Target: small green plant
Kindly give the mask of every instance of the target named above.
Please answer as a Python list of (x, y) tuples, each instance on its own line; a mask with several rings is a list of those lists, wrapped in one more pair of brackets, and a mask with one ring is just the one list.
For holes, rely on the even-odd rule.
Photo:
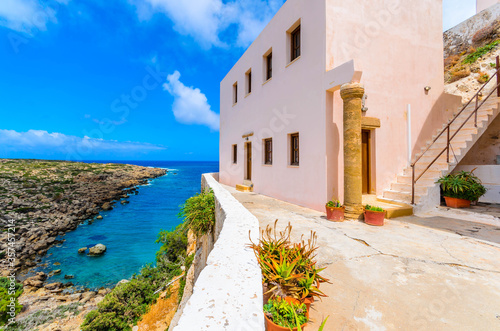
[(330, 201), (327, 203), (327, 207), (332, 208), (341, 208), (342, 206), (342, 205), (339, 200), (334, 200), (336, 201)]
[(485, 194), (487, 190), (482, 184), (480, 179), (473, 174), (474, 168), (471, 172), (464, 171), (454, 174), (449, 174), (440, 178), (437, 183), (441, 184), (443, 191), (443, 196), (449, 197), (473, 201), (477, 201), (479, 198)]
[(478, 75), (477, 81), (482, 84), (486, 83), (489, 79), (490, 77), (487, 73), (481, 72), (479, 72), (479, 77)]
[(181, 208), (179, 216), (185, 218), (185, 224), (198, 236), (200, 236), (212, 232), (215, 224), (215, 198), (212, 190), (206, 190), (190, 198), (189, 198)]
[(480, 58), (494, 49), (500, 44), (500, 40), (496, 40), (484, 46), (477, 49), (477, 50), (466, 56), (462, 63), (465, 64), (472, 64), (474, 63)]
[(21, 295), (23, 291), (22, 284), (21, 284), (6, 277), (0, 277), (0, 325), (4, 325), (8, 322), (10, 318), (14, 317), (21, 311), (22, 307), (18, 301), (19, 296)]
[(298, 326), (304, 325), (308, 320), (306, 316), (306, 312), (307, 310), (305, 304), (295, 303), (290, 303), (282, 299), (270, 299), (267, 304), (264, 305), (264, 313), (268, 319), (272, 321), (275, 324), (284, 327), (292, 329)]
[(384, 210), (383, 208), (376, 206), (372, 206), (367, 204), (364, 208), (365, 210), (370, 211), (379, 212), (383, 212)]
[(493, 62), (489, 64), (491, 68), (496, 68), (496, 63), (493, 63)]

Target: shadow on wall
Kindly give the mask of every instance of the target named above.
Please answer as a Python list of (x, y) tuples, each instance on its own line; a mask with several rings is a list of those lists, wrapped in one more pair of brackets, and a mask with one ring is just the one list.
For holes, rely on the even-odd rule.
[(445, 93), (442, 93), (432, 108), (421, 128), (422, 128), (413, 148), (412, 153), (412, 160), (415, 160), (415, 155), (419, 154), (422, 150), (421, 149), (432, 139), (433, 135), (438, 133), (438, 130), (442, 129), (443, 124), (444, 124), (451, 120), (454, 113), (457, 112), (462, 105), (460, 96), (453, 95)]

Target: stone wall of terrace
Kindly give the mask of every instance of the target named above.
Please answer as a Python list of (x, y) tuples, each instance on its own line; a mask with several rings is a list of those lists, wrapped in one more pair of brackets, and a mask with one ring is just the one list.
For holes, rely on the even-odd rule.
[(225, 189), (217, 182), (218, 174), (203, 174), (202, 179), (202, 189), (212, 189), (215, 195), (216, 211), (216, 223), (213, 235), (203, 237), (198, 239), (196, 253), (194, 262), (188, 273), (184, 295), (175, 317), (169, 328), (174, 331), (211, 330), (229, 330), (233, 331), (246, 330), (258, 331), (265, 330), (264, 321), (261, 271), (254, 253), (248, 246), (251, 240), (256, 243), (259, 238), (259, 221)]

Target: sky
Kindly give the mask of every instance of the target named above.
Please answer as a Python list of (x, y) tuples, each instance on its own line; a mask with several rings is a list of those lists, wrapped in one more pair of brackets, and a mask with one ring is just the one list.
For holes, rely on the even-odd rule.
[[(0, 158), (32, 158), (74, 160), (174, 160), (211, 161), (218, 160), (219, 118), (219, 83), (234, 64), (282, 5), (285, 0), (107, 0), (0, 0)], [(444, 0), (444, 29), (449, 28), (475, 14), (475, 0)]]

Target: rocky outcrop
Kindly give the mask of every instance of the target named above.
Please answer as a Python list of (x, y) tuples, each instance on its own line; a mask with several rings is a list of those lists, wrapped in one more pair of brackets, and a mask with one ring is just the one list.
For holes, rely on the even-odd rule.
[(87, 255), (94, 256), (98, 256), (104, 254), (107, 248), (105, 245), (102, 244), (98, 244), (90, 248), (89, 249), (89, 254)]
[[(12, 266), (19, 271), (34, 266), (38, 256), (44, 255), (51, 246), (58, 243), (56, 237), (74, 229), (83, 221), (96, 217), (102, 207), (111, 207), (114, 201), (119, 201), (125, 195), (137, 193), (137, 185), (146, 184), (149, 179), (164, 175), (167, 170), (161, 169), (120, 164), (91, 164), (72, 162), (29, 160), (15, 160), (1, 159), (0, 164), (0, 229), (0, 253), (6, 253), (9, 247), (15, 250), (17, 256)], [(15, 227), (15, 243), (9, 246), (7, 228)], [(2, 254), (1, 267), (2, 273), (8, 272), (6, 254)]]

